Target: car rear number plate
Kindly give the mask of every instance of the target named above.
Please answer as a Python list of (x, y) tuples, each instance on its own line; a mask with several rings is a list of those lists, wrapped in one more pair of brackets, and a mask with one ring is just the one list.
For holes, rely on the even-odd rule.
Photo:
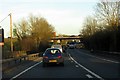
[(49, 62), (57, 62), (57, 60), (49, 60)]

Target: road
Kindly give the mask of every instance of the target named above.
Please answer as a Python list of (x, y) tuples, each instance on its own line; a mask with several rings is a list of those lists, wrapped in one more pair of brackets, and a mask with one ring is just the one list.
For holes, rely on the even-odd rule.
[[(102, 57), (92, 55), (88, 52), (84, 52), (83, 50), (73, 49), (68, 49), (66, 53), (65, 54), (65, 66), (54, 65), (50, 65), (46, 67), (42, 67), (42, 61), (37, 61), (34, 65), (30, 65), (30, 66), (22, 70), (23, 71), (16, 72), (16, 74), (11, 73), (11, 76), (9, 78), (12, 80), (14, 80), (14, 78), (30, 78), (28, 79), (32, 78), (36, 79), (41, 78), (71, 78), (76, 79), (74, 78), (79, 79), (95, 79), (102, 80), (113, 79), (111, 80), (116, 79), (114, 80), (119, 79), (120, 79), (120, 70), (119, 68), (120, 62), (119, 62), (116, 60), (110, 59), (108, 58), (106, 59)], [(7, 76), (3, 78), (8, 78)]]

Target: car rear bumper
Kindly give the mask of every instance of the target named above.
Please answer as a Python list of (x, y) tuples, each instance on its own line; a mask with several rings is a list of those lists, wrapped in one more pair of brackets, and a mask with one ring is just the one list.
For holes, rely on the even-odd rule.
[(62, 58), (60, 59), (43, 59), (43, 63), (52, 63), (50, 64), (54, 63), (58, 63), (56, 64), (63, 63), (64, 63), (64, 59)]

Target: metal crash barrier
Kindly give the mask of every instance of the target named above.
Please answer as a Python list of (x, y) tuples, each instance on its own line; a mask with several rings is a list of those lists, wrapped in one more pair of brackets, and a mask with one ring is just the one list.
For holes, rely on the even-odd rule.
[(10, 68), (19, 64), (22, 64), (22, 62), (33, 60), (39, 57), (39, 53), (34, 53), (36, 54), (31, 54), (23, 56), (18, 57), (16, 58), (6, 59), (2, 60), (2, 71), (3, 71)]

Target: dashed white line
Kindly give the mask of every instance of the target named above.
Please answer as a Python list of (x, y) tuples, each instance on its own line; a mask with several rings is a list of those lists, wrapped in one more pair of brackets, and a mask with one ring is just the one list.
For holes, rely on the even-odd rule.
[(90, 74), (86, 74), (87, 77), (89, 78), (93, 78)]
[(78, 67), (80, 66), (76, 65), (74, 66)]
[(104, 79), (95, 73), (85, 67), (84, 66), (80, 64), (72, 58), (70, 54), (69, 55), (69, 56), (71, 59), (72, 60), (81, 67), (93, 75), (101, 80), (105, 80)]
[(100, 59), (103, 60), (110, 62), (116, 63), (120, 63), (120, 62), (110, 60), (97, 57), (95, 57)]
[(18, 77), (29, 70), (38, 65), (43, 61), (41, 61), (28, 68), (18, 74), (10, 79), (11, 80), (12, 80)]
[(120, 63), (120, 62), (111, 60), (106, 59), (94, 56), (93, 55), (85, 54), (86, 55), (97, 58), (98, 59), (100, 59), (106, 61), (116, 63)]

